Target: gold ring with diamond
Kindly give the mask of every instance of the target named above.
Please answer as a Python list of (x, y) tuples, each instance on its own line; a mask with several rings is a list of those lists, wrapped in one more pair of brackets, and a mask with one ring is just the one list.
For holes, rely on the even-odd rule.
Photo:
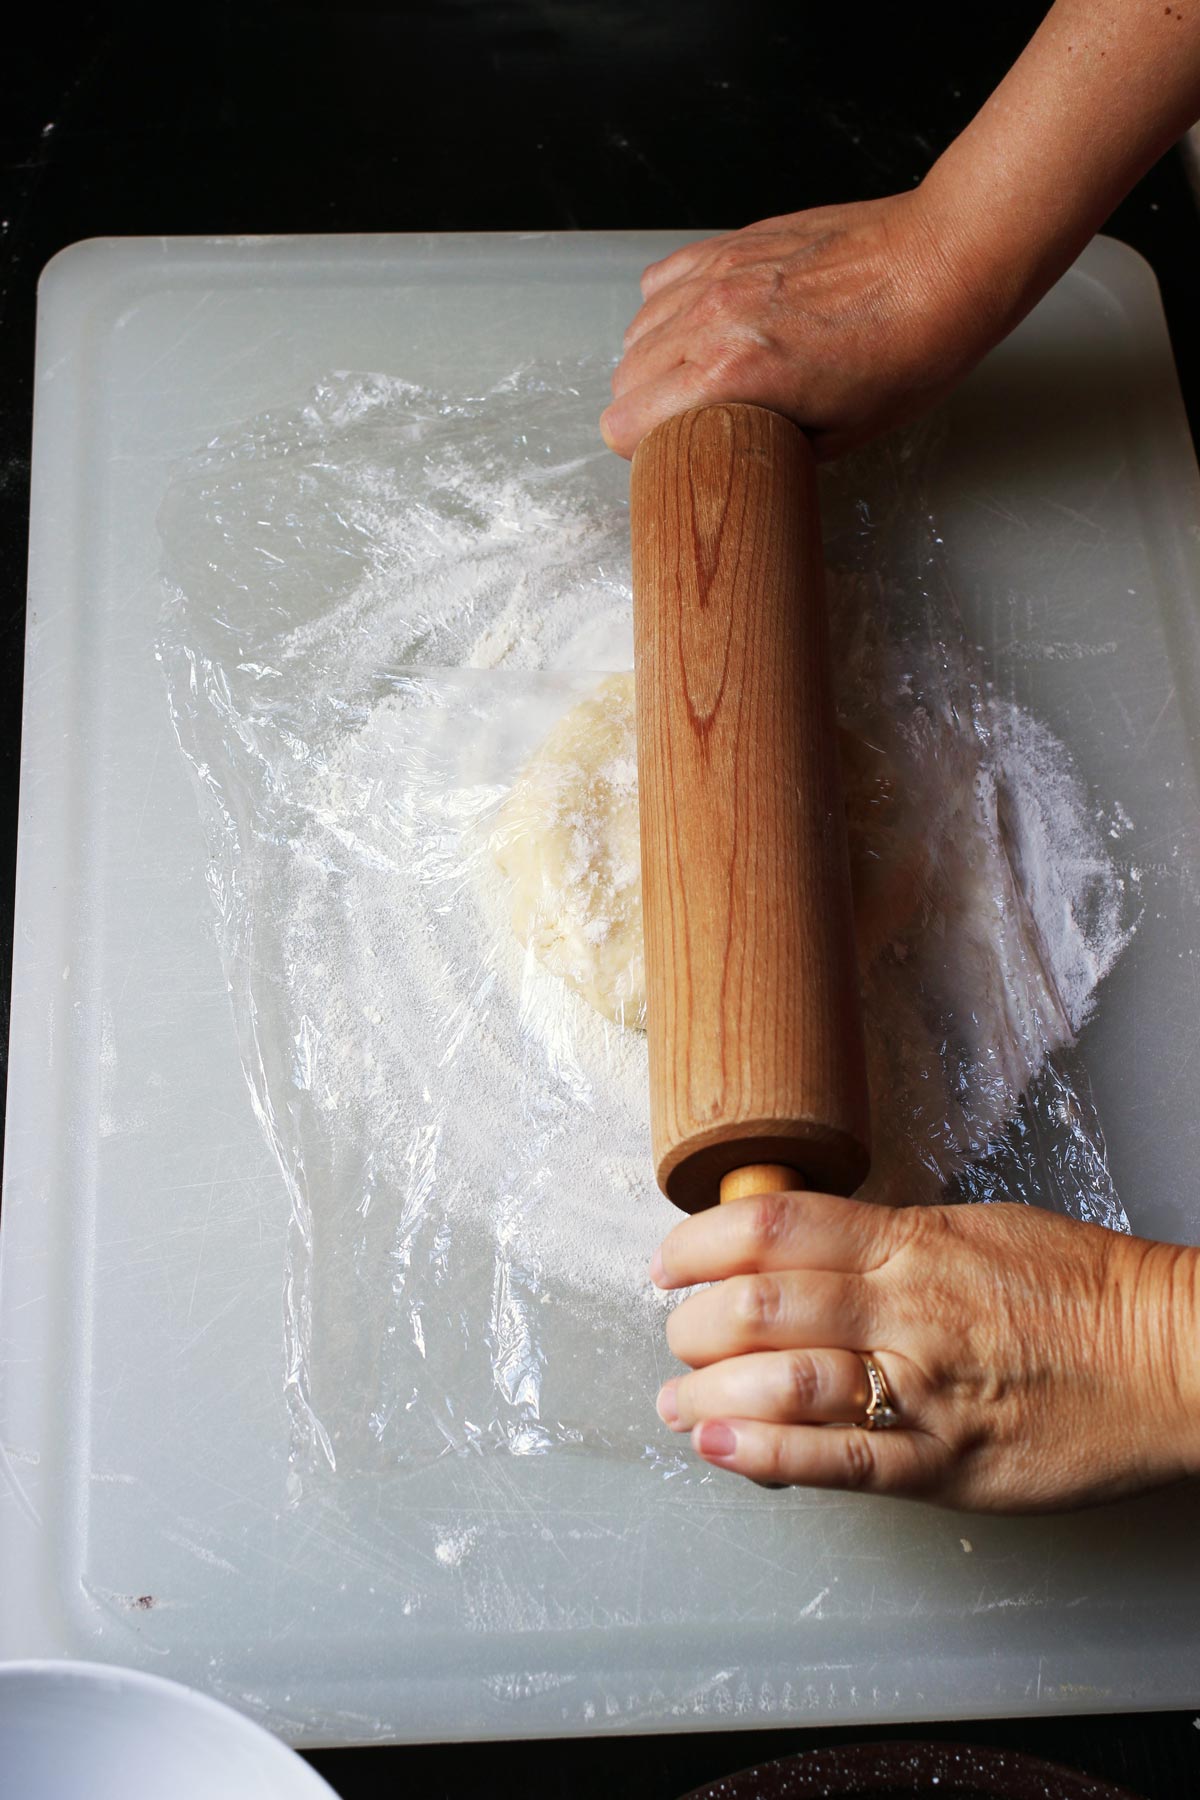
[(901, 1423), (900, 1416), (895, 1407), (884, 1377), (874, 1357), (870, 1353), (862, 1352), (861, 1357), (867, 1376), (869, 1391), (864, 1418), (858, 1422), (860, 1428), (869, 1430), (894, 1428)]

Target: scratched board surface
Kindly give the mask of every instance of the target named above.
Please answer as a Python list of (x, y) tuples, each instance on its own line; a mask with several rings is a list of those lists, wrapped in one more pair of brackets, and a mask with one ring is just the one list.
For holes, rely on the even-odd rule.
[[(680, 1492), (651, 1465), (578, 1456), (444, 1458), (416, 1472), (366, 1475), (296, 1497), (281, 1369), (287, 1192), (250, 1107), (216, 948), (195, 799), (171, 727), (153, 646), (161, 601), (156, 520), (172, 464), (239, 418), (295, 403), (332, 369), (372, 369), (430, 382), (481, 382), (527, 357), (607, 354), (628, 319), (640, 267), (680, 241), (668, 233), (566, 236), (93, 242), (63, 253), (44, 278), (40, 329), (12, 1068), (0, 1275), (0, 1649), (6, 1655), (78, 1655), (151, 1668), (228, 1698), (294, 1741), (315, 1744), (1170, 1706), (1189, 1702), (1200, 1635), (1195, 1499), (1188, 1489), (1070, 1520), (981, 1520), (855, 1497), (765, 1494), (730, 1480)], [(1185, 1241), (1200, 1234), (1194, 1110), (1198, 843), (1196, 762), (1200, 495), (1152, 277), (1131, 253), (1101, 241), (955, 399), (929, 498), (947, 538), (958, 599), (998, 681), (1067, 741), (1085, 778), (1134, 823), (1122, 850), (1145, 870), (1147, 907), (1082, 1042), (1117, 1184), (1135, 1230)]]

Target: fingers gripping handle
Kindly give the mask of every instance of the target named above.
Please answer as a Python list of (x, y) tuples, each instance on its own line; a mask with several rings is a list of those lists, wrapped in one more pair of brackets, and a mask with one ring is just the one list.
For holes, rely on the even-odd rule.
[(659, 1185), (685, 1211), (713, 1205), (733, 1172), (770, 1166), (787, 1170), (787, 1184), (849, 1194), (869, 1167), (868, 1105), (843, 808), (830, 677), (815, 472), (807, 441), (792, 423), (763, 408), (725, 404), (695, 409), (656, 426), (634, 454), (631, 491), (640, 810), (653, 1150)]

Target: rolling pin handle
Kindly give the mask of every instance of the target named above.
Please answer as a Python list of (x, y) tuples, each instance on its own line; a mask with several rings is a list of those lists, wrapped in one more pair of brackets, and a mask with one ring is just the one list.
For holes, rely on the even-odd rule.
[(730, 1171), (720, 1179), (720, 1204), (766, 1194), (802, 1191), (806, 1185), (798, 1171), (792, 1167), (776, 1164), (756, 1164)]

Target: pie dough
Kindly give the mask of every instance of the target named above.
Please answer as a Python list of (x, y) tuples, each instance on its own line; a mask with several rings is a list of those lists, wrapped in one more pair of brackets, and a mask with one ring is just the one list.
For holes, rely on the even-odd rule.
[[(510, 882), (512, 925), (519, 940), (550, 970), (606, 1017), (628, 1027), (644, 1027), (645, 991), (633, 673), (609, 675), (593, 693), (562, 716), (525, 768), (498, 815), (494, 840), (496, 863)], [(920, 902), (929, 853), (897, 820), (896, 783), (886, 755), (846, 729), (839, 731), (852, 869), (858, 954), (864, 969), (901, 933)]]
[(646, 1018), (633, 674), (613, 674), (560, 719), (525, 768), (498, 815), (493, 841), (496, 863), (511, 883), (510, 905), (513, 928), (519, 940), (552, 972), (607, 1018), (627, 1027), (641, 1028)]

